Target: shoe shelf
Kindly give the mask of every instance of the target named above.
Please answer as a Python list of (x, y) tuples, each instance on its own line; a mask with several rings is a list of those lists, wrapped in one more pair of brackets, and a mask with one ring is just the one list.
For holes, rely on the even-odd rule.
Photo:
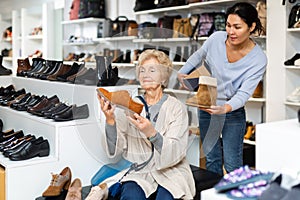
[(300, 66), (283, 66), (287, 69), (298, 70), (300, 70)]
[(81, 19), (71, 20), (62, 21), (61, 23), (62, 25), (75, 24), (93, 23), (97, 23), (105, 21), (105, 19), (101, 18), (95, 18), (91, 17), (89, 18), (85, 18)]
[(137, 39), (137, 36), (121, 36), (119, 37), (112, 37), (96, 38), (92, 40), (99, 43), (111, 42), (126, 41), (131, 41)]
[(13, 58), (12, 60), (12, 57), (3, 57), (3, 61), (7, 61), (12, 62)]
[(256, 145), (256, 142), (254, 141), (252, 141), (248, 139), (244, 139), (243, 143), (244, 142), (246, 144), (252, 145)]
[(287, 31), (290, 32), (299, 32), (300, 34), (300, 28), (288, 28)]
[(66, 46), (82, 46), (87, 45), (85, 46), (91, 45), (95, 45), (99, 43), (95, 42), (94, 43), (94, 39), (93, 42), (64, 42), (63, 45)]
[(26, 39), (35, 40), (42, 40), (43, 39), (43, 35), (30, 35), (26, 37), (28, 38)]
[(284, 104), (289, 106), (293, 106), (300, 107), (300, 102), (295, 102), (285, 101)]
[[(171, 13), (178, 12), (187, 11), (189, 12), (200, 9), (204, 9), (206, 10), (210, 9), (214, 11), (217, 10), (223, 10), (225, 6), (226, 7), (232, 6), (235, 2), (239, 2), (236, 0), (213, 0), (215, 1), (210, 1), (194, 3), (189, 4), (180, 6), (176, 6), (163, 8), (152, 9), (150, 10), (140, 11), (133, 13), (136, 15), (158, 14), (169, 12), (173, 12)], [(257, 2), (257, 0), (248, 0), (248, 2), (253, 3), (253, 4)]]

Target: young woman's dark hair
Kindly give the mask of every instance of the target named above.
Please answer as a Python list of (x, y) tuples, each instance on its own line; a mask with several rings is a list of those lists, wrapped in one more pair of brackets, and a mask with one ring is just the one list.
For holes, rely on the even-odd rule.
[(253, 23), (256, 23), (255, 29), (251, 32), (251, 34), (257, 31), (259, 35), (264, 29), (262, 25), (258, 16), (258, 13), (255, 7), (249, 3), (245, 2), (241, 2), (234, 4), (232, 7), (228, 8), (227, 12), (226, 13), (226, 21), (230, 14), (235, 14), (239, 16), (248, 26), (249, 27), (251, 27)]

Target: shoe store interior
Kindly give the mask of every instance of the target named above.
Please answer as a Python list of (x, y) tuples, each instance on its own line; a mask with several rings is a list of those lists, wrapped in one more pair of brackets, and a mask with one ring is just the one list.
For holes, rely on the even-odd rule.
[(223, 200), (227, 199), (300, 200), (300, 81), (300, 0), (86, 0), (0, 0), (0, 8), (0, 51), (0, 200), (51, 200), (150, 199), (168, 199)]

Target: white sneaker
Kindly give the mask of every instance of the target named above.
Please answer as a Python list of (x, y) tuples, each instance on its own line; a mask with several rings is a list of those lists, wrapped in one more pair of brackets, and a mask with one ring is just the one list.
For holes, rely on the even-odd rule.
[(290, 102), (299, 103), (300, 101), (300, 87), (297, 87), (291, 94), (287, 96), (286, 100)]

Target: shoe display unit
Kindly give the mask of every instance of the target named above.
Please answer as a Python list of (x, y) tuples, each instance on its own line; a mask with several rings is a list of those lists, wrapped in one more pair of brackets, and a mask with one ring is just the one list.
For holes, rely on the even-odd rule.
[[(35, 157), (27, 160), (19, 161), (13, 161), (0, 154), (0, 164), (5, 170), (6, 181), (5, 183), (6, 199), (33, 199), (41, 195), (45, 188), (49, 183), (49, 174), (59, 170), (65, 166), (70, 166), (75, 177), (80, 177), (83, 185), (89, 185), (91, 177), (103, 164), (114, 162), (107, 158), (102, 144), (103, 138), (104, 123), (103, 118), (100, 113), (98, 100), (96, 96), (96, 90), (97, 86), (89, 86), (46, 81), (21, 77), (0, 77), (0, 86), (7, 86), (13, 84), (17, 90), (24, 88), (25, 90), (34, 94), (50, 96), (57, 95), (62, 102), (81, 105), (88, 104), (90, 115), (87, 119), (82, 119), (63, 122), (56, 122), (52, 120), (33, 115), (27, 112), (17, 111), (8, 107), (0, 106), (0, 117), (3, 121), (3, 131), (11, 128), (33, 134), (37, 137), (41, 136), (49, 141), (50, 151), (49, 156), (41, 157)], [(126, 86), (126, 90), (131, 91), (132, 95), (137, 94), (137, 86)], [(122, 85), (117, 87), (109, 87), (109, 90), (115, 90), (123, 87)], [(25, 180), (31, 180), (24, 183), (19, 181), (19, 177)]]
[[(286, 46), (284, 54), (286, 55), (285, 60), (283, 64), (285, 71), (285, 78), (286, 76), (285, 85), (285, 103), (284, 101), (285, 107), (285, 115), (287, 119), (297, 118), (297, 112), (300, 107), (300, 66), (299, 68), (300, 50), (299, 46), (300, 38), (300, 28), (288, 28), (287, 23), (285, 27), (286, 33)], [(289, 19), (289, 15), (292, 8), (296, 3), (292, 4), (290, 3), (286, 5), (286, 19)]]
[[(10, 54), (12, 47), (12, 36), (10, 32), (8, 36), (8, 33), (6, 32), (9, 27), (11, 27), (11, 19), (5, 19), (7, 20), (2, 19), (1, 21), (0, 19), (0, 25), (1, 29), (0, 30), (0, 34), (2, 34), (2, 38), (0, 41), (0, 46), (1, 54), (3, 57), (1, 64), (4, 67), (8, 69), (12, 69), (12, 55), (10, 55)], [(0, 70), (0, 74), (1, 76), (1, 72)]]
[[(12, 46), (13, 50), (13, 67), (17, 67), (17, 59), (22, 58), (26, 58), (29, 56), (33, 57), (37, 57), (54, 58), (56, 49), (55, 50), (54, 21), (54, 5), (53, 1), (48, 3), (45, 3), (40, 6), (37, 6), (29, 8), (21, 8), (20, 10), (16, 10), (12, 11), (12, 25), (13, 31), (12, 38), (13, 42)], [(16, 68), (12, 70), (15, 72)]]

